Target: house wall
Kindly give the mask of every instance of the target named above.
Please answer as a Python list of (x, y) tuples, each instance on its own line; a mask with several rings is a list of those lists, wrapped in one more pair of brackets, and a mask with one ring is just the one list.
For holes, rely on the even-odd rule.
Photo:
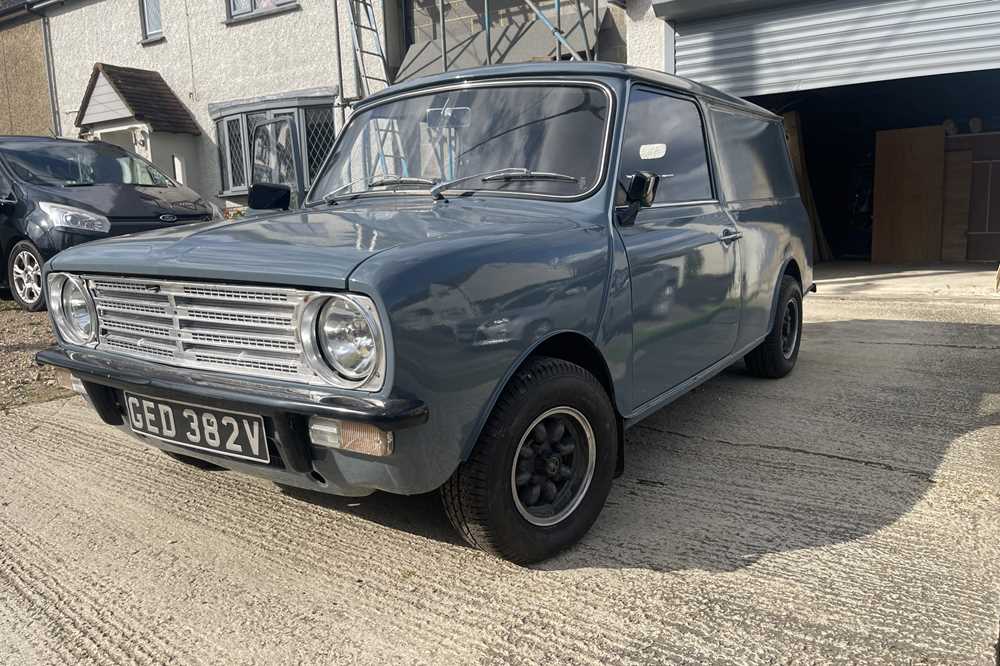
[[(92, 0), (72, 3), (50, 10), (52, 49), (59, 105), (65, 136), (76, 136), (78, 130), (73, 123), (94, 65), (98, 62), (158, 71), (180, 100), (188, 106), (203, 133), (197, 140), (197, 159), (186, 167), (188, 184), (205, 196), (215, 196), (221, 189), (214, 125), (208, 113), (208, 104), (321, 86), (338, 85), (334, 40), (330, 39), (333, 25), (333, 6), (331, 0), (300, 0), (297, 10), (226, 25), (226, 0), (160, 0), (164, 40), (143, 47), (138, 2), (134, 0)], [(344, 61), (352, 68), (344, 83), (348, 96), (354, 88), (351, 42), (346, 8), (342, 3), (340, 14)]]
[(0, 29), (0, 134), (35, 135), (46, 135), (52, 132), (51, 112), (44, 52), (42, 22), (36, 20)]
[(199, 159), (198, 147), (200, 142), (197, 137), (181, 134), (160, 132), (150, 134), (151, 161), (164, 173), (175, 178), (173, 159), (175, 155), (180, 158), (183, 170), (183, 181), (185, 185), (191, 186), (193, 182), (192, 177), (192, 171), (198, 163)]
[(628, 64), (671, 73), (675, 73), (674, 54), (674, 30), (668, 22), (658, 17), (654, 13), (652, 0), (628, 0), (626, 7), (626, 25), (627, 59)]

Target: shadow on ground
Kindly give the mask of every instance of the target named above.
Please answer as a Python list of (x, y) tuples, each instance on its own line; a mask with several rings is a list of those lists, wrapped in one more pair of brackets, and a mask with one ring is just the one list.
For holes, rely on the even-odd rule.
[[(999, 401), (984, 400), (985, 394), (995, 394), (1000, 373), (1000, 326), (908, 321), (852, 320), (807, 323), (798, 368), (784, 380), (768, 381), (749, 377), (741, 362), (627, 432), (626, 473), (616, 481), (604, 512), (580, 545), (541, 566), (544, 570), (589, 567), (638, 567), (664, 571), (688, 569), (734, 570), (752, 563), (765, 554), (847, 542), (888, 527), (910, 511), (935, 483), (935, 473), (950, 445), (965, 434), (989, 426), (1000, 426)], [(391, 527), (455, 545), (462, 543), (449, 524), (436, 493), (411, 498), (380, 493), (364, 498), (341, 498), (288, 489), (289, 495)]]

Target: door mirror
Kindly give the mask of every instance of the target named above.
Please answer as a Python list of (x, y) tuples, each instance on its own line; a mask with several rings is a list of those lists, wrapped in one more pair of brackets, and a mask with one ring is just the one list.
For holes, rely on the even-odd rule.
[(250, 187), (248, 199), (249, 208), (257, 210), (288, 210), (291, 202), (291, 188), (286, 184), (256, 183)]
[(636, 205), (639, 207), (650, 207), (653, 203), (655, 199), (660, 179), (659, 176), (651, 172), (642, 171), (636, 173), (632, 176), (628, 185), (626, 196), (626, 202), (630, 205)]
[(652, 206), (655, 199), (660, 177), (652, 172), (641, 171), (632, 175), (625, 190), (625, 199), (626, 207), (617, 212), (619, 224), (623, 226), (631, 225), (635, 220), (640, 208)]

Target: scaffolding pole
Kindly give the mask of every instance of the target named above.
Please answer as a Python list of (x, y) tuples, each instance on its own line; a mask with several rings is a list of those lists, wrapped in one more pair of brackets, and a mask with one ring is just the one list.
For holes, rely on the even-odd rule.
[[(541, 20), (553, 35), (559, 44), (567, 50), (573, 60), (578, 61), (583, 60), (577, 52), (572, 47), (566, 39), (561, 30), (552, 24), (533, 0), (524, 0), (533, 11), (538, 19)], [(556, 0), (558, 8), (558, 0)]]

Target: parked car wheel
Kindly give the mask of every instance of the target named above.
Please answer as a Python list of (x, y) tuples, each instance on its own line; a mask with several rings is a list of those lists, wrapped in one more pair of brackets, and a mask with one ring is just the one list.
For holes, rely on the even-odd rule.
[(562, 360), (542, 357), (532, 360), (514, 376), (496, 404), (470, 458), (463, 462), (441, 489), (446, 512), (454, 526), (471, 545), (521, 565), (545, 559), (577, 542), (594, 523), (607, 498), (616, 466), (617, 442), (616, 415), (606, 391), (593, 375), (580, 366)]
[(211, 471), (224, 470), (225, 468), (204, 460), (168, 451), (162, 451), (169, 457), (179, 462), (204, 470)]
[(800, 348), (803, 316), (802, 311), (802, 290), (795, 278), (787, 275), (782, 278), (781, 288), (775, 312), (775, 319), (769, 334), (761, 344), (743, 358), (751, 374), (759, 377), (770, 378), (784, 377), (794, 368)]
[(36, 312), (42, 310), (45, 306), (42, 284), (42, 269), (43, 261), (38, 251), (30, 241), (20, 241), (12, 248), (8, 261), (8, 282), (14, 299), (25, 311)]

